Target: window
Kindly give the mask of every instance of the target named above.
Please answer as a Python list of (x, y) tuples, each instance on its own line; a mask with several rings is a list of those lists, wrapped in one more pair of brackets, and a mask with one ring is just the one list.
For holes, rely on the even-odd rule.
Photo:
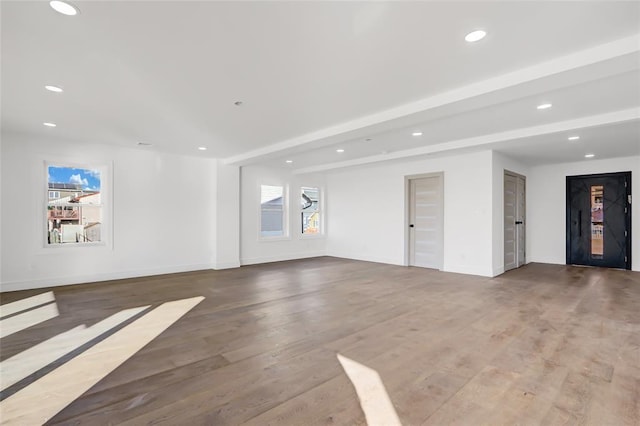
[(46, 244), (50, 246), (55, 245), (98, 243), (103, 241), (103, 230), (102, 178), (103, 172), (98, 169), (71, 167), (54, 165), (46, 165), (47, 170), (46, 233)]
[(301, 187), (301, 218), (302, 234), (304, 235), (321, 234), (321, 216), (320, 193), (320, 189), (311, 187)]
[(285, 188), (282, 186), (261, 185), (261, 202), (260, 225), (260, 237), (282, 237), (286, 236), (285, 227)]

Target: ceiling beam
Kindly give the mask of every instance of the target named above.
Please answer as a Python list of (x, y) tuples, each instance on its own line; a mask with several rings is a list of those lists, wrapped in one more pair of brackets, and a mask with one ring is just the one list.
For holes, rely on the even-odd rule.
[[(573, 70), (622, 57), (640, 52), (640, 33), (635, 35), (603, 44), (558, 58), (458, 88), (433, 96), (323, 129), (224, 159), (223, 163), (241, 166), (281, 156), (287, 153), (299, 152), (305, 149), (317, 148), (398, 127), (398, 122), (411, 116), (466, 100), (493, 93)], [(568, 85), (576, 83), (569, 77), (564, 84)], [(635, 58), (632, 62), (637, 69), (638, 62)], [(501, 101), (494, 98), (490, 103), (495, 103)], [(600, 74), (592, 78), (601, 78)]]
[(356, 159), (297, 169), (292, 170), (292, 174), (300, 174), (311, 173), (375, 163), (408, 158), (412, 158), (450, 151), (465, 149), (490, 149), (493, 144), (504, 142), (515, 141), (531, 137), (570, 131), (580, 129), (621, 123), (640, 119), (640, 108), (631, 108), (629, 109), (546, 124), (474, 137), (467, 138), (384, 154), (380, 154)]

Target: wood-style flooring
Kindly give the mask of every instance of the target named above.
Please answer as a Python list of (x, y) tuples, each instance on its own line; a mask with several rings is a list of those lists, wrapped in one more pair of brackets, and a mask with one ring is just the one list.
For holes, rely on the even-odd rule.
[[(366, 423), (355, 389), (337, 358), (337, 354), (377, 371), (402, 424), (519, 425), (640, 425), (640, 272), (539, 264), (530, 264), (494, 279), (325, 257), (214, 271), (204, 271), (1, 294), (4, 305), (52, 290), (59, 315), (1, 339), (0, 360), (4, 362), (36, 345), (79, 326), (90, 327), (123, 310), (133, 308), (120, 323), (45, 366), (4, 389), (0, 397), (7, 401), (27, 391), (40, 392), (43, 404), (49, 399), (48, 389), (38, 388), (47, 375), (67, 385), (105, 367), (112, 358), (108, 345), (128, 346), (123, 340), (128, 326), (164, 303), (188, 298), (191, 304), (145, 341), (132, 342), (144, 346), (54, 415), (47, 424), (313, 425)], [(36, 413), (40, 404), (32, 404), (19, 409)], [(85, 356), (83, 367), (72, 367)]]

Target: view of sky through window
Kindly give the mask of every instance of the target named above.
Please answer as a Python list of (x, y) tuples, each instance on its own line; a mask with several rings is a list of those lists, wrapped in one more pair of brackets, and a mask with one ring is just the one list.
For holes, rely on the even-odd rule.
[(100, 171), (96, 170), (70, 167), (66, 167), (48, 166), (48, 183), (61, 183), (78, 184), (82, 185), (82, 189), (96, 191), (100, 191), (101, 183)]

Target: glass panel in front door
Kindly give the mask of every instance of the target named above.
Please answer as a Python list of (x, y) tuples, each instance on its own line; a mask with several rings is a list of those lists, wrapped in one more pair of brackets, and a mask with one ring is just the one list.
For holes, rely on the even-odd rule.
[(604, 226), (603, 185), (593, 185), (591, 189), (591, 257), (594, 259), (602, 259), (604, 254), (604, 243), (603, 234)]

